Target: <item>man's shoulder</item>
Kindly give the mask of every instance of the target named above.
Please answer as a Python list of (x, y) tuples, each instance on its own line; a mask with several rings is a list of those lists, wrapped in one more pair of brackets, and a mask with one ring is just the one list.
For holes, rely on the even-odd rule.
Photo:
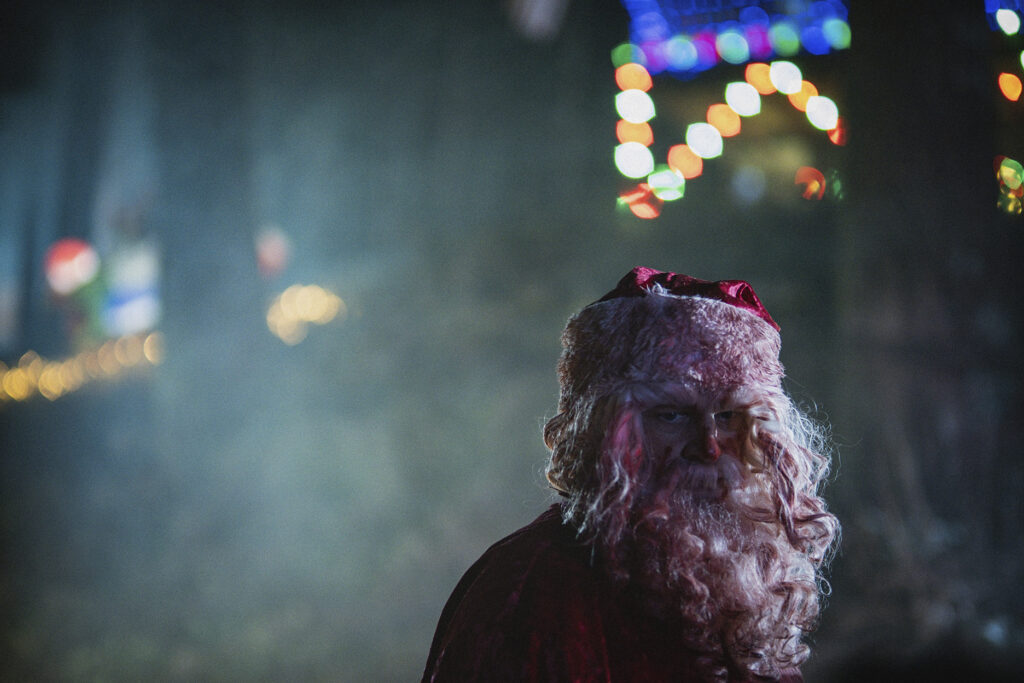
[(566, 579), (591, 573), (587, 547), (577, 539), (575, 530), (563, 523), (560, 506), (553, 505), (532, 522), (494, 543), (467, 572), (460, 587), (465, 591), (475, 589), (490, 592), (507, 592), (514, 597), (521, 597), (524, 589), (544, 589), (551, 579), (562, 585)]
[(576, 539), (575, 530), (563, 524), (558, 506), (553, 506), (534, 521), (493, 544), (462, 577), (445, 606), (432, 645), (424, 680), (519, 680), (527, 677), (525, 671), (540, 672), (542, 653), (563, 651), (568, 643), (578, 641), (580, 636), (573, 633), (573, 627), (584, 614), (596, 609), (596, 583), (586, 547)]
[(509, 556), (563, 554), (578, 555), (582, 546), (576, 539), (575, 531), (563, 523), (560, 504), (553, 504), (533, 521), (496, 542), (482, 555), (481, 560), (485, 560), (499, 557), (505, 559)]

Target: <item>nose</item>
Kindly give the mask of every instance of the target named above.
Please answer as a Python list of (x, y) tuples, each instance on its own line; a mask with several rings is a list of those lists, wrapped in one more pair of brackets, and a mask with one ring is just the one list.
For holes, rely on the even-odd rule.
[(683, 447), (682, 456), (697, 463), (708, 464), (716, 462), (721, 455), (722, 451), (717, 436), (717, 431), (713, 417), (706, 421), (701, 426), (696, 436)]

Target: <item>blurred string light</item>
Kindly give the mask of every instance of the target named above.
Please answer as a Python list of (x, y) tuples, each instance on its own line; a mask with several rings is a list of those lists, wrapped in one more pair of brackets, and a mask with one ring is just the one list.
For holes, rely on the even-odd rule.
[(679, 77), (688, 78), (721, 64), (742, 64), (751, 60), (762, 61), (775, 57), (788, 58), (803, 52), (816, 55), (848, 49), (852, 43), (846, 3), (839, 0), (750, 0), (741, 3), (730, 0), (707, 0), (697, 3), (692, 0), (622, 0), (630, 16), (630, 43), (616, 51), (617, 65), (635, 62), (644, 65), (651, 74), (666, 72)]
[[(659, 165), (651, 149), (655, 139), (649, 122), (655, 117), (655, 105), (647, 91), (652, 85), (649, 72), (638, 61), (616, 65), (616, 82), (622, 90), (616, 96), (615, 105), (620, 117), (616, 127), (617, 145), (614, 150), (614, 162), (621, 175), (640, 183), (619, 195), (618, 204), (641, 218), (655, 218), (660, 215), (663, 202), (682, 198), (685, 193), (685, 182), (702, 175), (704, 160), (716, 159), (724, 153), (724, 139), (741, 134), (742, 118), (756, 116), (761, 112), (761, 98), (776, 93), (785, 94), (792, 107), (804, 113), (811, 126), (826, 132), (834, 145), (845, 145), (847, 138), (845, 124), (834, 101), (820, 93), (814, 84), (804, 79), (798, 66), (785, 59), (769, 63), (754, 62), (746, 66), (744, 80), (726, 84), (723, 103), (714, 103), (708, 107), (705, 122), (694, 122), (685, 128), (685, 143), (669, 147), (666, 164)], [(638, 56), (636, 45), (620, 46), (613, 50), (613, 62), (620, 55)]]
[[(998, 209), (1012, 215), (1021, 215), (1024, 196), (1024, 166), (1017, 160), (1004, 155), (995, 156), (993, 165), (999, 188)], [(1011, 39), (1009, 43), (1016, 51), (1020, 44), (1021, 17), (1022, 3), (1018, 0), (985, 0), (985, 10), (992, 30), (1001, 32)], [(998, 88), (1003, 97), (1010, 102), (1018, 102), (1024, 91), (1024, 85), (1019, 75), (1004, 70), (997, 77)], [(1024, 49), (1019, 52), (1019, 65), (1024, 69)]]
[(274, 299), (267, 312), (266, 319), (269, 329), (287, 345), (296, 345), (307, 337), (309, 324), (324, 325), (335, 319), (343, 319), (347, 314), (347, 308), (343, 300), (332, 292), (316, 285), (300, 285), (296, 284), (289, 287)]
[(156, 331), (148, 334), (129, 335), (109, 340), (94, 350), (83, 351), (72, 357), (62, 360), (46, 360), (33, 351), (25, 352), (16, 365), (9, 367), (0, 361), (0, 403), (8, 401), (23, 402), (39, 394), (51, 401), (73, 392), (94, 381), (116, 379), (130, 370), (161, 364), (164, 355), (162, 335)]
[(1022, 214), (1022, 198), (1024, 198), (1024, 166), (1019, 162), (1004, 156), (996, 156), (994, 164), (996, 176), (999, 185), (1000, 195), (996, 205), (1008, 214), (1018, 215)]

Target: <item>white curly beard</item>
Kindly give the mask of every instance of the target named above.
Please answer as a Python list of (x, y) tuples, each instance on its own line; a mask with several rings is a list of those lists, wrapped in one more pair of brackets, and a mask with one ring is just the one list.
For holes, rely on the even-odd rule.
[[(771, 502), (765, 482), (732, 456), (724, 456), (710, 466), (678, 460), (668, 472), (639, 471), (636, 478), (647, 481), (617, 482), (611, 486), (629, 485), (637, 495), (620, 509), (617, 496), (599, 496), (599, 500), (614, 502), (600, 510), (593, 508), (597, 546), (605, 572), (638, 593), (645, 609), (655, 617), (681, 624), (687, 646), (706, 654), (711, 676), (724, 675), (726, 665), (764, 675), (776, 675), (779, 669), (799, 662), (806, 657), (807, 648), (800, 641), (806, 605), (807, 593), (814, 600), (813, 613), (818, 613), (814, 566), (807, 557), (790, 546), (780, 524), (771, 516)], [(804, 586), (794, 593), (794, 582)], [(625, 524), (608, 524), (617, 518)]]

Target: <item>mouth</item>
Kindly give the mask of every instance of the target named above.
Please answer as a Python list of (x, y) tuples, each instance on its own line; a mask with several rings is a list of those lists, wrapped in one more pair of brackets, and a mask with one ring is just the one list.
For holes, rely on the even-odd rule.
[(711, 464), (706, 464), (687, 462), (682, 466), (679, 482), (680, 486), (695, 498), (701, 500), (723, 500), (730, 491), (740, 486), (743, 481), (743, 474), (739, 463), (732, 458), (724, 457)]

